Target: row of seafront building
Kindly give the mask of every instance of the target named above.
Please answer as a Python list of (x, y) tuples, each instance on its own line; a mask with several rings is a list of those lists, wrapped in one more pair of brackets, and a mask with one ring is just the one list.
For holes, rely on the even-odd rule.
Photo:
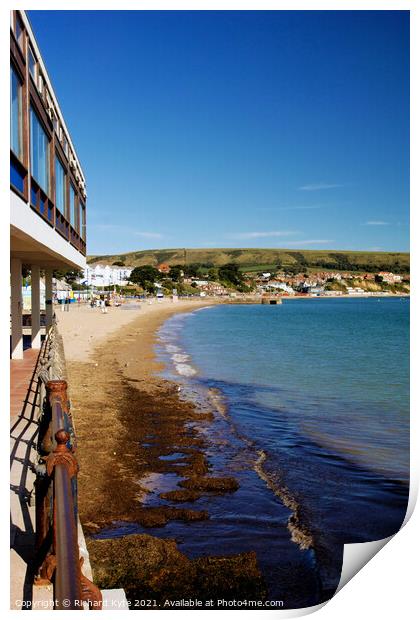
[(15, 10), (11, 12), (10, 35), (10, 203), (11, 329), (11, 358), (22, 359), (24, 354), (22, 324), (22, 271), (31, 273), (31, 290), (32, 324), (31, 347), (38, 350), (41, 345), (40, 302), (40, 276), (43, 271), (45, 282), (46, 325), (51, 325), (53, 310), (52, 278), (54, 270), (84, 270), (86, 265), (86, 180), (28, 18), (25, 11)]

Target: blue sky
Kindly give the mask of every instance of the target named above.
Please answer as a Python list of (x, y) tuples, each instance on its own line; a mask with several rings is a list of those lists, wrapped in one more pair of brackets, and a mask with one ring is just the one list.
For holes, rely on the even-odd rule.
[(199, 247), (269, 247), (409, 251), (409, 13), (401, 11), (194, 11), (29, 11), (32, 25), (88, 181), (88, 253), (115, 253), (152, 248)]

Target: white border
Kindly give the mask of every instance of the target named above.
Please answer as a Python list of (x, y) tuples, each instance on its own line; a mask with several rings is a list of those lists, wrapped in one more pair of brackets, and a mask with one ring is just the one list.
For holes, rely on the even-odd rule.
[[(420, 527), (420, 516), (418, 508), (402, 531), (358, 574), (318, 613), (318, 617), (327, 620), (346, 620), (353, 617), (412, 618), (417, 610), (418, 570), (417, 556)], [(206, 1), (146, 0), (142, 2), (88, 1), (75, 0), (64, 4), (49, 0), (41, 2), (27, 1), (25, 9), (52, 10), (69, 9), (73, 10), (140, 9), (250, 10), (411, 10), (411, 192), (412, 200), (411, 229), (414, 240), (419, 230), (419, 203), (418, 178), (420, 168), (418, 154), (418, 111), (420, 107), (418, 92), (418, 82), (420, 53), (419, 46), (418, 8), (414, 0), (397, 1), (393, 0), (311, 1), (289, 1), (223, 0)], [(418, 459), (420, 452), (418, 410), (419, 399), (418, 395), (419, 373), (417, 354), (413, 354), (411, 371), (412, 385), (411, 393), (412, 401), (411, 449), (412, 495), (417, 493), (419, 476)], [(416, 244), (413, 244), (411, 256), (412, 274), (412, 320), (411, 335), (412, 351), (415, 351), (414, 342), (420, 342), (419, 323), (415, 316), (418, 306), (417, 300), (419, 261)], [(1, 10), (0, 37), (3, 46), (3, 59), (8, 54), (10, 19), (7, 11), (13, 8), (22, 8), (7, 3)], [(288, 612), (257, 612), (245, 611), (212, 612), (205, 612), (205, 617), (225, 615), (230, 619), (248, 617), (269, 613), (285, 617)], [(7, 189), (9, 197), (9, 154), (4, 147), (0, 153), (3, 192)], [(8, 136), (9, 114), (8, 101), (1, 97), (2, 136)], [(1, 513), (4, 550), (3, 558), (9, 557), (7, 551), (9, 526), (7, 510)], [(8, 447), (5, 442), (2, 452), (3, 488), (8, 488), (8, 467)], [(8, 574), (2, 577), (3, 595), (1, 599), (3, 609), (8, 610)], [(7, 239), (2, 239), (1, 247), (3, 267), (9, 263), (9, 249)], [(3, 93), (8, 92), (8, 75), (5, 61), (1, 64)], [(1, 359), (0, 376), (7, 379), (9, 371), (9, 362), (4, 354)], [(8, 325), (8, 298), (0, 306), (2, 314), (1, 325)], [(3, 207), (0, 212), (2, 232), (8, 229), (8, 209)], [(3, 271), (2, 292), (8, 291), (8, 276), (6, 267)], [(8, 350), (8, 330), (2, 330), (3, 351)], [(171, 616), (176, 620), (184, 617), (185, 611), (170, 611)], [(160, 617), (167, 612), (157, 610), (152, 616)], [(197, 617), (201, 612), (189, 612), (188, 617)], [(3, 417), (9, 419), (6, 415), (7, 406), (2, 406)], [(8, 394), (3, 382), (3, 398)], [(3, 437), (7, 437), (6, 429), (3, 429)]]

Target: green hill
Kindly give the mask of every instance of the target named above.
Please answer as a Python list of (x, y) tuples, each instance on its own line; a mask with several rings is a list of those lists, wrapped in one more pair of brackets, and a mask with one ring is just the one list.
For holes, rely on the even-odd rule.
[(227, 248), (215, 249), (177, 249), (144, 250), (115, 255), (97, 255), (88, 257), (88, 264), (111, 264), (119, 262), (131, 267), (146, 265), (156, 266), (162, 263), (166, 263), (170, 265), (181, 264), (199, 264), (206, 268), (231, 263), (238, 264), (242, 271), (248, 271), (267, 270), (276, 268), (301, 267), (307, 270), (319, 269), (317, 270), (365, 271), (372, 272), (384, 270), (399, 273), (408, 273), (410, 268), (410, 253), (353, 251), (318, 250), (260, 249), (256, 248), (232, 249)]

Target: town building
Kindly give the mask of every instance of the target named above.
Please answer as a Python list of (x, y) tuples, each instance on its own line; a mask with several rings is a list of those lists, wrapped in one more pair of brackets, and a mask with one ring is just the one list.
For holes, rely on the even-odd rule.
[(157, 266), (158, 271), (163, 274), (169, 274), (170, 270), (170, 266), (166, 263), (162, 263)]
[(391, 272), (386, 272), (382, 271), (377, 274), (382, 278), (382, 281), (391, 284), (398, 283), (402, 281), (402, 276), (398, 274), (395, 274)]
[(133, 268), (129, 267), (112, 266), (108, 265), (98, 264), (94, 266), (87, 265), (83, 271), (83, 277), (79, 279), (79, 284), (84, 284), (90, 287), (107, 287), (116, 285), (121, 286), (127, 286)]
[[(83, 270), (86, 265), (86, 182), (84, 174), (28, 18), (24, 10), (12, 10), (10, 34), (10, 188), (11, 326), (11, 357), (20, 360), (23, 356), (22, 308), (22, 279), (23, 269), (31, 275), (31, 304), (32, 324), (31, 347), (39, 350), (41, 343), (40, 308), (40, 276), (44, 274), (46, 326), (51, 325), (53, 312), (53, 270)], [(77, 76), (70, 76), (74, 81)]]
[(348, 287), (347, 285), (346, 290), (347, 288), (347, 293), (349, 296), (356, 295), (363, 295), (367, 292), (365, 290), (360, 287)]
[(295, 293), (294, 289), (285, 283), (276, 279), (274, 280), (270, 280), (266, 283), (262, 285), (257, 285), (257, 290), (263, 292), (276, 292), (290, 295), (294, 295)]

